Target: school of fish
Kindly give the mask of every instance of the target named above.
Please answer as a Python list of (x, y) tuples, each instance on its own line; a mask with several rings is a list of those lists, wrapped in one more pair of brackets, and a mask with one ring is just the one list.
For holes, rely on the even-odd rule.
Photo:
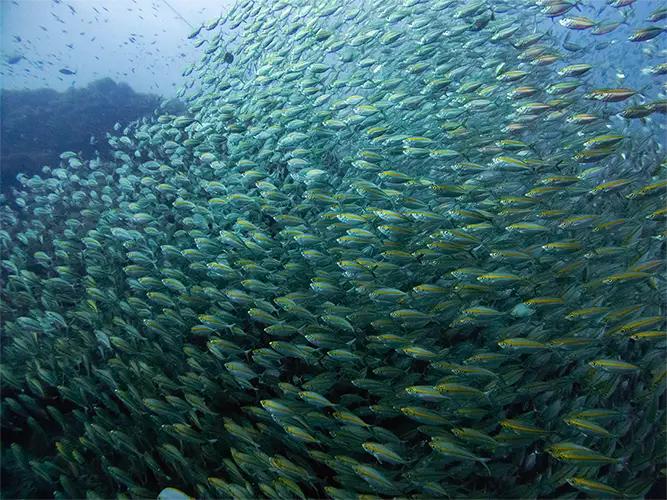
[[(667, 218), (665, 134), (664, 34), (667, 8), (637, 17), (633, 0), (588, 3), (568, 0), (477, 1), (437, 0), (240, 0), (224, 15), (190, 34), (205, 56), (184, 71), (190, 82), (178, 93), (190, 106), (187, 116), (155, 115), (107, 134), (113, 158), (85, 158), (69, 150), (40, 176), (19, 176), (21, 187), (2, 200), (0, 242), (2, 253), (2, 489), (4, 498), (326, 498), (345, 500), (380, 498), (642, 498), (665, 481), (666, 453), (665, 222)], [(624, 88), (590, 45), (601, 44), (622, 60), (626, 50), (651, 83), (647, 88)], [(603, 36), (627, 25), (632, 33), (610, 46)]]

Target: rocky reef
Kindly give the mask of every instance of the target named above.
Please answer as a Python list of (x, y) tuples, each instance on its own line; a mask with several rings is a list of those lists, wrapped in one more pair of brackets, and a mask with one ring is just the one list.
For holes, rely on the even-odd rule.
[[(15, 183), (16, 175), (22, 172), (29, 176), (40, 172), (42, 165), (56, 165), (59, 161), (58, 155), (64, 150), (77, 151), (88, 157), (93, 156), (96, 150), (103, 154), (108, 151), (108, 145), (104, 139), (106, 132), (112, 131), (115, 123), (125, 124), (154, 113), (162, 99), (158, 95), (136, 93), (127, 83), (117, 83), (109, 77), (94, 81), (84, 88), (73, 88), (61, 93), (47, 88), (32, 90), (1, 90), (0, 95), (0, 159), (1, 163), (0, 182), (3, 191)], [(170, 101), (166, 106), (170, 112), (178, 112), (184, 105), (178, 101)]]

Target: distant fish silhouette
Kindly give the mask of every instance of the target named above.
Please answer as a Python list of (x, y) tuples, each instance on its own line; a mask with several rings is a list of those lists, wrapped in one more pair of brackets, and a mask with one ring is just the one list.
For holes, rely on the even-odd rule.
[(232, 63), (234, 59), (233, 55), (231, 53), (227, 52), (226, 52), (224, 56), (223, 61), (228, 64)]
[(65, 75), (76, 75), (76, 72), (68, 69), (66, 68), (62, 68), (64, 69), (60, 69), (59, 72)]

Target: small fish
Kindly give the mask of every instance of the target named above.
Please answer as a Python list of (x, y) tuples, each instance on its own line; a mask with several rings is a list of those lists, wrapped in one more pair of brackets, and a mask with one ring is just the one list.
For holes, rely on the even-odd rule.
[(629, 41), (634, 42), (642, 42), (650, 40), (654, 38), (667, 31), (667, 28), (654, 26), (638, 30), (632, 33), (628, 39)]
[(449, 441), (437, 437), (428, 443), (433, 450), (439, 454), (456, 460), (469, 461), (473, 461), (481, 463), (490, 475), (489, 467), (485, 463), (489, 461), (489, 459), (476, 456), (468, 450)]
[(618, 497), (622, 497), (624, 496), (622, 492), (604, 483), (581, 477), (570, 477), (566, 479), (567, 483), (579, 490), (596, 495), (600, 495)]

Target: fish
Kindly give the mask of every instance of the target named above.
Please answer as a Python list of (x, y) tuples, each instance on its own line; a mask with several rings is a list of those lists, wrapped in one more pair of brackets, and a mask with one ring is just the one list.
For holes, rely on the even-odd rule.
[(667, 28), (662, 27), (652, 26), (653, 27), (644, 28), (636, 31), (631, 34), (628, 38), (629, 41), (634, 42), (642, 42), (650, 40), (655, 38), (661, 34), (667, 31)]
[[(641, 2), (612, 0), (595, 7), (573, 0), (358, 0), (238, 0), (223, 11), (177, 35), (200, 55), (183, 63), (178, 112), (159, 100), (155, 112), (128, 123), (110, 124), (108, 134), (96, 137), (98, 152), (60, 145), (42, 167), (19, 174), (0, 202), (0, 325), (2, 340), (3, 495), (9, 497), (308, 498), (361, 499), (381, 497), (522, 498), (586, 495), (642, 498), (661, 486), (665, 419), (665, 276), (667, 207), (664, 68), (661, 63), (664, 10), (644, 11)], [(30, 62), (34, 59), (27, 46), (19, 52)], [(143, 46), (138, 32), (127, 43)]]
[(191, 496), (176, 488), (171, 487), (167, 487), (162, 490), (156, 497), (160, 500), (188, 500), (192, 498)]

